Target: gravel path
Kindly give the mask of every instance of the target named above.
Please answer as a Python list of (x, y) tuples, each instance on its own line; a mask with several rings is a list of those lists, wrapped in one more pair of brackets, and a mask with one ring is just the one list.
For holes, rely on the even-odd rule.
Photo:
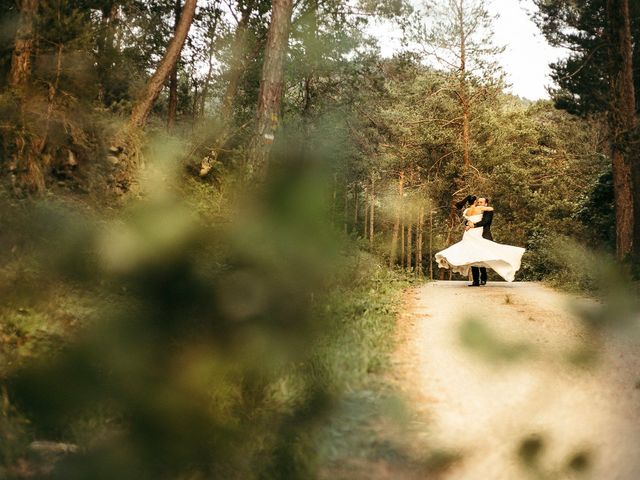
[[(485, 287), (467, 288), (467, 282), (441, 281), (426, 284), (411, 291), (400, 319), (401, 348), (395, 359), (396, 366), (394, 375), (417, 411), (413, 429), (430, 446), (460, 453), (461, 459), (437, 478), (449, 480), (495, 480), (589, 478), (596, 480), (640, 480), (640, 353), (637, 343), (624, 334), (602, 333), (595, 335), (584, 328), (566, 306), (573, 298), (536, 283), (490, 283)], [(521, 442), (531, 434), (537, 434), (542, 443), (535, 475), (525, 469), (517, 454)], [(570, 362), (582, 345), (598, 350), (597, 361), (589, 368), (579, 368)], [(516, 361), (486, 360), (497, 350), (484, 349), (482, 324), (491, 331), (500, 352)], [(460, 332), (464, 332), (477, 349), (470, 349), (462, 344)], [(573, 472), (583, 467), (586, 474), (577, 477)], [(533, 441), (528, 444), (532, 453), (538, 443)], [(573, 460), (574, 470), (566, 467)]]

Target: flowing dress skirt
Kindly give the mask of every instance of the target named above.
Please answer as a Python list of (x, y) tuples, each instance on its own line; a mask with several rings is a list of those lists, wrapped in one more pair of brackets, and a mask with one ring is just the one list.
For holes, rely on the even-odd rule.
[(524, 248), (497, 243), (482, 237), (482, 228), (474, 228), (465, 232), (461, 241), (435, 254), (435, 258), (439, 267), (446, 268), (468, 277), (470, 267), (474, 266), (490, 268), (510, 283), (514, 280), (516, 271), (520, 268), (522, 255), (526, 252)]

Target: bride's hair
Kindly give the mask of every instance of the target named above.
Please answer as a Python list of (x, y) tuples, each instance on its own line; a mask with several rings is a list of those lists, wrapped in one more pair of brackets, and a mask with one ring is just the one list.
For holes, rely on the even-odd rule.
[(464, 207), (469, 204), (469, 206), (474, 204), (478, 197), (474, 195), (470, 195), (458, 202), (456, 202), (456, 207), (459, 209)]

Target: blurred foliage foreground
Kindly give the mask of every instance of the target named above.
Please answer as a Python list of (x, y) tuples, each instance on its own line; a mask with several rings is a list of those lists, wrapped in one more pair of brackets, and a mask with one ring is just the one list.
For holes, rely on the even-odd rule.
[(384, 365), (393, 326), (391, 303), (405, 283), (378, 265), (327, 223), (324, 184), (317, 169), (293, 167), (276, 173), (259, 195), (236, 202), (232, 212), (214, 221), (165, 184), (166, 173), (149, 174), (148, 197), (112, 215), (82, 215), (60, 205), (2, 206), (0, 248), (2, 252), (0, 377), (2, 388), (0, 427), (0, 478), (38, 477), (71, 479), (214, 478), (311, 478), (316, 476), (322, 450), (317, 443), (341, 394)]

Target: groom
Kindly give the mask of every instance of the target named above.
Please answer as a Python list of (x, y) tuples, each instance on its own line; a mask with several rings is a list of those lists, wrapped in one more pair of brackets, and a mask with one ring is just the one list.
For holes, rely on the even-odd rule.
[[(484, 211), (482, 218), (478, 223), (469, 222), (465, 228), (465, 230), (470, 230), (468, 229), (483, 227), (482, 237), (489, 240), (494, 241), (490, 229), (493, 218), (493, 211)], [(472, 273), (473, 283), (468, 286), (476, 287), (482, 285), (486, 285), (487, 281), (487, 272), (485, 267), (476, 267), (471, 267)], [(477, 206), (489, 206), (489, 200), (485, 197), (480, 197), (477, 201)]]

